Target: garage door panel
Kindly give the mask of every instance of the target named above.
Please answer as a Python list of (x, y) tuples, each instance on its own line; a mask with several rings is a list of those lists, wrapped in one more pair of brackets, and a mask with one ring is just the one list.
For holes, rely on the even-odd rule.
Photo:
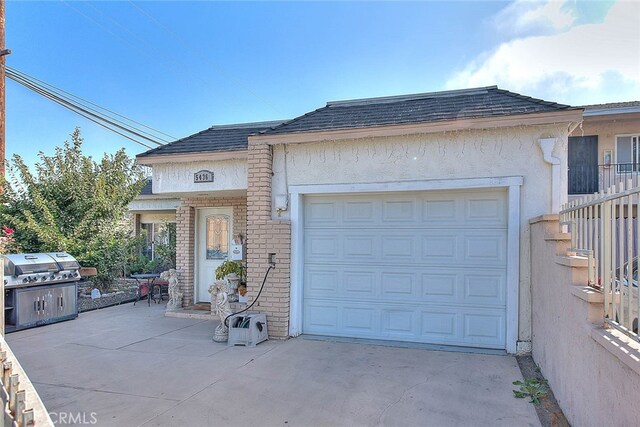
[(374, 236), (366, 233), (361, 233), (357, 235), (353, 234), (345, 235), (341, 237), (344, 257), (363, 259), (373, 261), (379, 258), (379, 251), (376, 250), (379, 245), (379, 240), (378, 236)]
[(346, 298), (354, 298), (359, 299), (368, 297), (372, 299), (376, 298), (378, 294), (377, 289), (377, 279), (376, 274), (369, 271), (360, 271), (344, 270), (342, 275), (343, 279), (342, 285), (343, 293)]
[(408, 259), (412, 259), (415, 253), (415, 247), (416, 237), (409, 235), (400, 235), (398, 236), (394, 235), (392, 236), (383, 236), (381, 239), (381, 256), (387, 258), (400, 258), (404, 260)]
[(463, 237), (465, 250), (463, 255), (462, 262), (469, 265), (473, 264), (486, 265), (503, 265), (506, 261), (506, 232), (495, 232), (488, 234), (475, 234), (469, 233)]
[(306, 259), (334, 259), (339, 255), (341, 258), (342, 252), (340, 251), (341, 243), (339, 233), (319, 233), (311, 234), (311, 233), (306, 238), (305, 253)]
[(464, 276), (464, 301), (473, 304), (478, 304), (495, 305), (496, 303), (502, 306), (506, 306), (506, 301), (505, 297), (506, 293), (506, 274), (503, 272), (497, 274), (481, 273), (468, 274)]
[(455, 311), (442, 309), (432, 309), (430, 310), (425, 310), (421, 312), (421, 325), (420, 336), (425, 340), (432, 342), (448, 342), (456, 340), (459, 336), (458, 315)]
[(414, 273), (381, 272), (381, 292), (383, 300), (394, 300), (411, 299), (416, 293), (416, 282)]
[(375, 222), (378, 216), (376, 211), (378, 207), (374, 202), (368, 201), (345, 201), (343, 205), (343, 222), (347, 223), (370, 224)]
[(310, 333), (334, 333), (338, 332), (338, 322), (340, 307), (332, 302), (309, 302), (305, 307), (304, 330)]
[(315, 201), (309, 201), (305, 206), (305, 223), (309, 225), (319, 224), (326, 225), (330, 225), (337, 224), (339, 221), (338, 212), (339, 214), (339, 206), (336, 202), (328, 200), (317, 200)]
[(336, 269), (326, 269), (308, 268), (305, 273), (305, 290), (309, 295), (322, 296), (331, 296), (339, 294), (339, 286), (342, 282), (340, 272)]
[(398, 339), (402, 338), (415, 339), (415, 332), (416, 312), (407, 310), (405, 306), (398, 309), (388, 309), (382, 310), (382, 320), (381, 331), (384, 335)]
[(506, 279), (507, 213), (506, 192), (501, 190), (476, 190), (373, 194), (326, 195), (305, 197), (304, 214), (303, 333), (496, 348), (504, 348), (506, 328)]
[(464, 341), (472, 344), (499, 347), (503, 348), (505, 340), (505, 317), (503, 312), (485, 310), (481, 311), (463, 313), (463, 322), (464, 328), (463, 333)]
[(465, 200), (464, 218), (463, 222), (468, 225), (479, 226), (491, 226), (506, 227), (507, 213), (507, 207), (505, 199), (497, 194), (493, 197), (482, 196), (484, 197), (470, 196)]
[(417, 200), (413, 199), (397, 200), (388, 200), (383, 202), (382, 215), (381, 222), (384, 223), (415, 223), (418, 217), (418, 213)]
[(379, 310), (374, 308), (363, 305), (358, 306), (349, 304), (345, 304), (342, 310), (342, 330), (347, 333), (352, 333), (370, 335), (375, 335), (379, 330), (377, 321)]
[(444, 302), (456, 301), (457, 290), (459, 286), (458, 274), (454, 273), (448, 272), (446, 273), (423, 273), (421, 277), (421, 297), (426, 300)]

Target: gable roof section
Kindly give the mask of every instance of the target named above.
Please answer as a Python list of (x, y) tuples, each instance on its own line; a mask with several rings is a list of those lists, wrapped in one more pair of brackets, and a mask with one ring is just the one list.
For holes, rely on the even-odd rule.
[(260, 122), (226, 125), (213, 126), (205, 130), (162, 146), (147, 151), (136, 156), (138, 158), (157, 156), (178, 154), (220, 152), (246, 150), (248, 145), (248, 136), (273, 127), (282, 124), (284, 121), (271, 121), (267, 122)]
[(551, 112), (566, 110), (576, 110), (580, 108), (537, 99), (489, 86), (480, 88), (378, 98), (328, 102), (326, 106), (284, 123), (271, 129), (263, 130), (262, 134), (278, 134), (360, 128), (380, 126), (436, 122), (459, 119), (483, 118), (532, 113)]

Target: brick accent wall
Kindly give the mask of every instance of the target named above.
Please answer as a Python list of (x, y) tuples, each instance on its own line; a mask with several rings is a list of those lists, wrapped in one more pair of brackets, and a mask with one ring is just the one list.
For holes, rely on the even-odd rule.
[(271, 208), (272, 146), (261, 143), (256, 143), (249, 140), (248, 157), (247, 226), (248, 235), (247, 246), (247, 287), (250, 300), (256, 296), (268, 265), (268, 254), (276, 253), (276, 268), (271, 272), (259, 301), (254, 307), (267, 314), (269, 334), (271, 338), (284, 339), (288, 337), (289, 319), (290, 289), (291, 226), (290, 221), (272, 219)]
[(242, 234), (246, 239), (247, 231), (247, 199), (243, 197), (219, 197), (217, 198), (184, 198), (176, 211), (176, 266), (181, 290), (183, 294), (183, 306), (193, 305), (194, 299), (194, 292), (195, 274), (194, 269), (196, 217), (196, 209), (208, 207), (233, 207), (233, 235)]

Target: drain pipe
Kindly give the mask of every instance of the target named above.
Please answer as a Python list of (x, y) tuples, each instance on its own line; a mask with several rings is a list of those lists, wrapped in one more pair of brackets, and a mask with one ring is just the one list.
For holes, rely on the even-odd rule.
[(561, 201), (561, 170), (560, 166), (561, 162), (560, 158), (556, 157), (552, 155), (553, 150), (557, 141), (557, 138), (540, 138), (538, 142), (543, 154), (544, 161), (552, 166), (551, 201), (552, 213), (559, 213)]

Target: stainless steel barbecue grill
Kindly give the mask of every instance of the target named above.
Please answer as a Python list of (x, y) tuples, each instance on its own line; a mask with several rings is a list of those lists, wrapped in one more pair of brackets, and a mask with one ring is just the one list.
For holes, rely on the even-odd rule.
[(14, 254), (4, 256), (5, 312), (5, 326), (6, 332), (77, 318), (77, 283), (81, 280), (79, 263), (73, 256), (64, 252), (48, 253)]

